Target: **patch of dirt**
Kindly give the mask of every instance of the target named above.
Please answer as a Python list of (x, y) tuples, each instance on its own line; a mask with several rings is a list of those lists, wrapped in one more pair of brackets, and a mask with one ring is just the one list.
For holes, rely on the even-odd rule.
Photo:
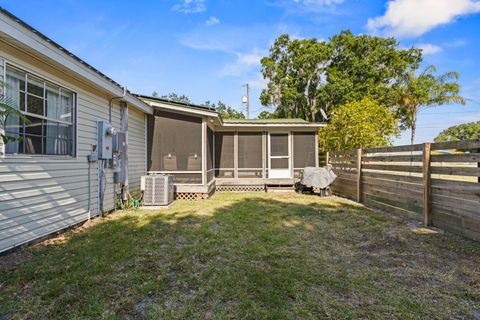
[(2, 273), (15, 270), (17, 266), (28, 260), (32, 257), (32, 255), (28, 250), (24, 249), (19, 249), (15, 251), (1, 256), (0, 257), (0, 273)]
[(140, 300), (136, 305), (135, 303), (134, 310), (135, 314), (143, 319), (147, 318), (149, 315), (149, 310), (148, 310), (151, 306), (155, 305), (155, 301), (153, 299), (147, 298), (148, 299), (144, 299)]

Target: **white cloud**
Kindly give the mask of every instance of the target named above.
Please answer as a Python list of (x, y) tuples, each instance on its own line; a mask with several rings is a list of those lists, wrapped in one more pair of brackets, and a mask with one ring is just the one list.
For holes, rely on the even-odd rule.
[(463, 47), (467, 45), (467, 41), (463, 39), (459, 39), (455, 40), (445, 44), (445, 46), (452, 48), (456, 48)]
[(184, 13), (198, 13), (205, 12), (206, 10), (205, 0), (181, 0), (183, 1), (177, 4), (172, 7), (172, 10)]
[(439, 46), (428, 43), (421, 43), (414, 46), (422, 50), (423, 55), (429, 55), (438, 53), (442, 51), (443, 49)]
[(262, 50), (254, 49), (252, 51), (244, 53), (236, 52), (235, 54), (236, 58), (234, 62), (228, 64), (222, 69), (221, 74), (227, 76), (238, 76), (243, 75), (252, 70), (260, 68), (260, 60), (266, 55), (266, 51)]
[(373, 33), (379, 33), (401, 37), (417, 37), (429, 31), (438, 26), (450, 23), (461, 16), (480, 12), (480, 1), (474, 0), (389, 0), (385, 14), (368, 20), (367, 28)]
[(204, 23), (208, 26), (212, 26), (216, 25), (220, 23), (220, 20), (216, 17), (212, 16)]

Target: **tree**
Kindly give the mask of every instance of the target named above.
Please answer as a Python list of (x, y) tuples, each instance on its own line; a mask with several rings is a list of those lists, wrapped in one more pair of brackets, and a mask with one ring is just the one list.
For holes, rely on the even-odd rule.
[(449, 127), (440, 133), (434, 140), (436, 142), (441, 142), (463, 140), (480, 139), (480, 121), (472, 122), (458, 125)]
[(455, 103), (465, 104), (465, 99), (459, 95), (460, 85), (457, 81), (460, 75), (456, 72), (448, 72), (439, 76), (435, 76), (436, 70), (435, 66), (430, 66), (418, 75), (415, 74), (415, 70), (411, 69), (400, 79), (397, 86), (394, 100), (397, 107), (397, 114), (404, 129), (411, 129), (411, 144), (414, 143), (418, 113), (425, 109), (436, 106)]
[(274, 119), (283, 118), (277, 111), (273, 112), (266, 111), (262, 111), (257, 117), (259, 119)]
[(347, 103), (369, 97), (377, 101), (381, 104), (387, 106), (395, 89), (395, 80), (401, 77), (410, 68), (417, 68), (422, 59), (421, 50), (413, 48), (405, 50), (399, 48), (398, 42), (393, 38), (384, 38), (365, 35), (354, 36), (350, 31), (343, 31), (339, 34), (334, 36), (327, 42), (314, 39), (291, 40), (288, 35), (280, 35), (270, 49), (269, 56), (261, 60), (263, 77), (268, 80), (267, 88), (262, 92), (260, 99), (262, 104), (266, 106), (273, 106), (287, 117), (299, 117), (310, 121), (323, 120), (319, 110), (322, 109), (328, 113), (338, 107)]
[(422, 59), (422, 54), (420, 49), (413, 48), (409, 49), (400, 49), (399, 44), (395, 38), (385, 38), (366, 35), (354, 35), (350, 30), (345, 30), (331, 38), (329, 43), (332, 49), (332, 54), (326, 72), (327, 83), (319, 92), (321, 107), (325, 110), (332, 110), (336, 107), (368, 97), (372, 98), (384, 106), (388, 106), (395, 89), (396, 80), (400, 78), (410, 69), (417, 69)]
[(319, 146), (321, 150), (326, 151), (347, 150), (359, 148), (366, 148), (391, 145), (391, 138), (399, 135), (399, 130), (395, 116), (385, 107), (379, 104), (374, 100), (370, 98), (365, 98), (360, 101), (348, 103), (336, 109), (332, 113), (331, 120), (329, 124), (319, 130)]
[(158, 92), (154, 90), (152, 93), (152, 97), (158, 97)]
[(182, 95), (177, 94), (173, 92), (170, 93), (165, 95), (162, 95), (160, 98), (176, 102), (185, 103), (190, 104), (188, 103), (192, 103), (188, 96), (182, 94)]
[(209, 102), (211, 101), (205, 101), (204, 105), (215, 109), (220, 115), (223, 119), (245, 119), (245, 115), (242, 113), (236, 110), (232, 107), (227, 105), (220, 101), (216, 104)]
[(290, 40), (289, 36), (284, 34), (278, 37), (270, 51), (270, 56), (261, 59), (263, 77), (269, 80), (267, 88), (262, 91), (260, 98), (262, 105), (269, 106), (274, 106), (287, 117), (302, 118), (314, 121), (318, 118), (317, 99), (317, 94), (323, 80), (322, 75), (323, 75), (330, 56), (330, 48), (325, 42), (314, 39), (298, 39)]

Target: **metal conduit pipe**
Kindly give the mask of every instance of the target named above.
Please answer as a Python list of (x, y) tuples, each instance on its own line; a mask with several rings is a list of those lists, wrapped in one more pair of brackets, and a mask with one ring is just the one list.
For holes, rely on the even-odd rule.
[[(120, 96), (114, 97), (109, 100), (109, 123), (112, 124), (112, 116), (113, 102), (115, 99), (119, 99), (122, 100), (125, 98), (127, 91), (126, 87), (124, 85), (123, 88), (123, 92), (122, 96)], [(113, 192), (114, 210), (118, 209), (117, 208), (116, 197), (116, 186), (114, 182), (113, 184)]]

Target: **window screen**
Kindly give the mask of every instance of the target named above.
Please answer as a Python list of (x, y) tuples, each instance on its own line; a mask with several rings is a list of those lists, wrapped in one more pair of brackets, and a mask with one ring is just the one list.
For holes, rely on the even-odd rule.
[(234, 132), (216, 132), (215, 135), (215, 176), (219, 178), (234, 178)]
[(207, 126), (207, 182), (210, 182), (214, 177), (214, 170), (213, 166), (214, 158), (214, 135), (213, 131), (209, 128)]
[(12, 106), (26, 116), (25, 121), (17, 116), (8, 116), (5, 121), (5, 131), (8, 136), (15, 137), (16, 141), (5, 144), (6, 153), (13, 154), (68, 155), (74, 155), (74, 136), (75, 94), (64, 88), (51, 83), (24, 71), (7, 65), (6, 72), (6, 95)]
[(270, 137), (270, 155), (273, 156), (287, 156), (289, 155), (288, 144), (288, 134), (271, 134)]
[(301, 169), (310, 166), (315, 166), (316, 162), (315, 145), (315, 132), (297, 132), (293, 134), (294, 154), (294, 168)]
[[(167, 172), (173, 172), (175, 183), (201, 183), (202, 163), (202, 119), (200, 118), (173, 113), (156, 111), (154, 117), (149, 117), (148, 126), (148, 156), (149, 162), (148, 171)], [(182, 172), (189, 173), (184, 175)]]
[(262, 133), (255, 132), (249, 133), (240, 132), (238, 135), (238, 178), (262, 178)]

